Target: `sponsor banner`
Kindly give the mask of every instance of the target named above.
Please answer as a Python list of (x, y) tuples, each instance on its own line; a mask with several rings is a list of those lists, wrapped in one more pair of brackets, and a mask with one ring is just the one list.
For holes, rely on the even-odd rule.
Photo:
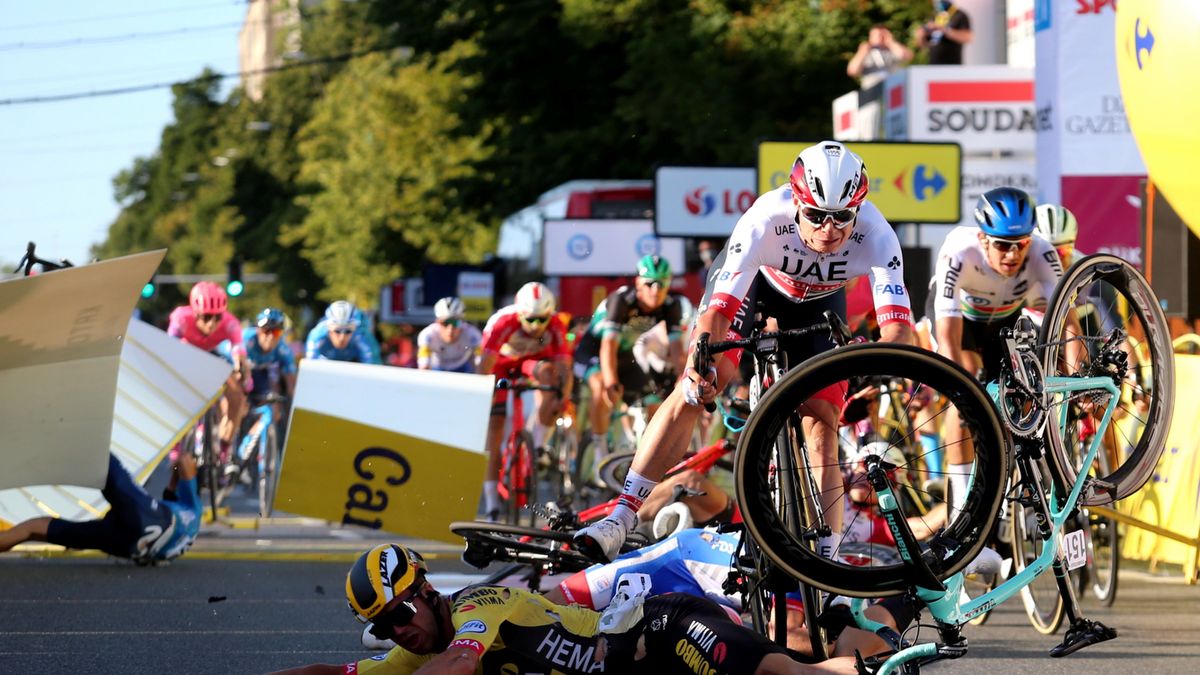
[[(869, 198), (891, 222), (958, 223), (961, 217), (961, 176), (962, 154), (958, 145), (953, 143), (897, 143), (851, 142), (846, 146), (862, 157), (871, 181)], [(758, 190), (765, 192), (788, 182), (792, 164), (799, 152), (813, 143), (809, 141), (789, 141), (770, 140), (760, 142), (758, 148)]]
[(853, 90), (835, 99), (832, 104), (833, 126), (833, 139), (841, 141), (860, 140), (858, 129), (859, 95), (858, 90)]
[(882, 139), (897, 141), (908, 140), (908, 119), (907, 94), (908, 68), (889, 75), (884, 84), (883, 114), (884, 118)]
[(466, 312), (466, 320), (476, 322), (485, 322), (494, 312), (494, 290), (495, 276), (489, 272), (477, 272), (463, 271), (458, 274), (456, 295), (463, 301)]
[[(1118, 510), (1140, 520), (1187, 537), (1196, 537), (1197, 518), (1200, 514), (1200, 460), (1200, 416), (1196, 415), (1195, 404), (1188, 396), (1176, 396), (1171, 427), (1166, 440), (1166, 448), (1152, 477), (1143, 489), (1117, 504)], [(1188, 566), (1195, 566), (1196, 548), (1136, 527), (1126, 527), (1121, 541), (1123, 556), (1138, 560), (1154, 560)], [(1194, 392), (1193, 384), (1200, 386), (1200, 356), (1177, 354), (1175, 360), (1176, 392)], [(1114, 423), (1120, 427), (1136, 421), (1129, 415)], [(1117, 430), (1115, 438), (1132, 438), (1128, 431)]]
[(634, 275), (637, 260), (643, 256), (653, 254), (666, 258), (675, 272), (685, 269), (685, 261), (683, 240), (678, 238), (661, 238), (655, 235), (653, 220), (564, 219), (546, 221), (542, 241), (543, 273), (552, 276), (583, 275)]
[(1007, 64), (1014, 67), (1032, 69), (1035, 65), (1035, 17), (1034, 0), (1007, 0), (1006, 5), (1006, 42)]
[(858, 140), (870, 141), (882, 139), (885, 116), (884, 99), (886, 91), (886, 79), (879, 77), (874, 83), (861, 89), (859, 95), (859, 109), (857, 117), (857, 130)]
[(975, 225), (974, 208), (977, 200), (986, 191), (999, 187), (1014, 187), (1025, 191), (1032, 195), (1037, 195), (1037, 176), (1036, 161), (1032, 156), (995, 158), (997, 157), (963, 157), (962, 192), (962, 225)]
[(655, 175), (655, 206), (654, 232), (661, 237), (728, 237), (740, 217), (753, 203), (756, 197), (754, 190), (754, 169), (738, 167), (680, 167), (666, 166), (657, 168)]
[(0, 401), (0, 489), (57, 483), (102, 488), (106, 477), (123, 337), (141, 290), (157, 268), (165, 252), (160, 250), (32, 276), (0, 280)]
[(461, 541), (447, 530), (449, 522), (474, 518), (486, 462), (483, 451), (494, 380), (491, 376), (439, 372), (307, 359), (301, 362), (275, 506), (278, 510), (415, 537), (452, 542)]
[(1107, 252), (1116, 255), (1139, 267), (1142, 263), (1140, 217), (1142, 176), (1064, 176), (1061, 181), (1062, 204), (1075, 214), (1079, 223), (1079, 236), (1076, 246), (1085, 253)]
[[(916, 141), (958, 142), (966, 154), (1000, 151), (1015, 153), (1034, 153), (1036, 121), (1035, 117), (1033, 73), (1029, 69), (998, 65), (975, 66), (913, 66), (897, 74), (903, 78), (903, 91), (898, 95), (892, 92), (902, 80), (889, 78), (885, 99), (888, 139), (904, 137)], [(897, 128), (901, 119), (907, 120), (903, 132)], [(902, 104), (906, 109), (903, 115), (897, 112)]]
[[(112, 426), (110, 450), (138, 481), (143, 483), (168, 451), (214, 401), (233, 368), (227, 361), (184, 343), (149, 324), (134, 320), (129, 323), (122, 345)], [(87, 520), (103, 514), (109, 507), (99, 489), (59, 485), (20, 488), (0, 491), (0, 519), (13, 523), (30, 518), (51, 515), (71, 520)]]

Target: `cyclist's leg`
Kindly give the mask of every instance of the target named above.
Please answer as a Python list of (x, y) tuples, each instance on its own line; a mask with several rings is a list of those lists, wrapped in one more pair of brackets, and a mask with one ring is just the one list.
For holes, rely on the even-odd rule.
[[(947, 411), (943, 433), (945, 464), (945, 475), (948, 493), (948, 502), (953, 510), (960, 510), (965, 497), (975, 458), (973, 442), (963, 428), (956, 408), (952, 407)], [(987, 346), (995, 342), (999, 329), (992, 324), (964, 319), (959, 364), (970, 373), (979, 373), (981, 382), (986, 383), (999, 367), (1000, 352)]]
[(690, 490), (703, 493), (696, 496), (685, 496), (680, 499), (688, 508), (694, 523), (705, 523), (726, 512), (732, 513), (732, 498), (722, 489), (700, 472), (689, 469), (664, 480), (658, 484), (644, 502), (638, 513), (640, 522), (652, 522), (660, 510), (669, 503), (676, 485), (681, 485)]
[[(500, 499), (497, 489), (500, 470), (501, 445), (507, 409), (507, 392), (503, 390), (496, 390), (493, 395), (485, 444), (487, 460), (483, 485), (484, 513), (490, 518), (496, 517), (501, 507)], [(512, 360), (499, 359), (491, 373), (497, 377), (508, 377), (510, 371), (515, 364)]]

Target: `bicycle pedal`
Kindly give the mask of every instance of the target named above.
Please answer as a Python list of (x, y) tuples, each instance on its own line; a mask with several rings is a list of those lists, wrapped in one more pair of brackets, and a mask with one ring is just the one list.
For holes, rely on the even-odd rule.
[(1049, 655), (1055, 658), (1066, 656), (1085, 647), (1105, 641), (1115, 639), (1118, 635), (1117, 631), (1099, 622), (1081, 618), (1073, 622), (1066, 632), (1063, 643), (1051, 649)]

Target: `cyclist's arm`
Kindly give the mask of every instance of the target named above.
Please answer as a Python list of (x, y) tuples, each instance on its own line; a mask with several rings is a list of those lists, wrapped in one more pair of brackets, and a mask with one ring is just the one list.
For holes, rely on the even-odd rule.
[(357, 358), (360, 363), (377, 365), (381, 363), (380, 359), (372, 348), (369, 340), (361, 333), (357, 332), (352, 335), (352, 342), (357, 352)]
[(605, 396), (611, 398), (610, 393), (615, 391), (620, 385), (618, 372), (619, 335), (615, 332), (606, 334), (602, 339), (600, 347), (600, 362), (603, 387)]
[(431, 335), (430, 326), (418, 333), (417, 342), (417, 365), (418, 369), (425, 370), (431, 369), (431, 357), (432, 353), (431, 344)]
[[(695, 335), (699, 335), (709, 332), (711, 341), (725, 340), (731, 324), (731, 320), (715, 306), (711, 306), (697, 318)], [(685, 363), (687, 366), (692, 363), (695, 350), (695, 343), (689, 348)]]
[(469, 648), (452, 646), (436, 656), (415, 672), (414, 675), (472, 675), (476, 670), (477, 665), (481, 656)]
[(941, 316), (936, 319), (937, 352), (956, 363), (962, 364), (962, 352), (961, 343), (963, 331), (963, 318), (959, 316)]
[(477, 373), (482, 374), (491, 374), (496, 364), (499, 355), (495, 352), (485, 351), (479, 359), (477, 369)]
[(916, 344), (913, 328), (911, 301), (903, 276), (903, 253), (898, 240), (890, 227), (880, 228), (881, 236), (877, 238), (874, 251), (880, 264), (871, 265), (872, 296), (877, 322), (880, 327), (880, 341), (905, 344)]

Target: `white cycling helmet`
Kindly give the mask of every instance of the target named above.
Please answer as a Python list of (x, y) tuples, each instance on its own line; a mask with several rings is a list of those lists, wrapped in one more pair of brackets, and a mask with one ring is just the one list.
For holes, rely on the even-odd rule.
[(357, 327), (359, 323), (357, 309), (352, 303), (343, 300), (332, 303), (327, 309), (325, 313), (325, 318), (327, 323), (332, 326), (346, 326)]
[(834, 212), (857, 208), (865, 199), (869, 189), (869, 182), (862, 159), (839, 142), (825, 141), (807, 148), (800, 153), (793, 166), (790, 178), (793, 194), (799, 198), (800, 206)]
[(463, 303), (459, 298), (452, 296), (439, 299), (434, 307), (434, 313), (437, 320), (456, 319), (461, 320), (465, 314), (465, 308)]
[(1036, 231), (1054, 246), (1072, 244), (1076, 241), (1078, 234), (1078, 228), (1077, 219), (1071, 211), (1062, 206), (1050, 204), (1042, 204), (1035, 208)]
[(555, 296), (549, 288), (540, 282), (529, 282), (522, 286), (518, 291), (515, 297), (515, 304), (519, 316), (524, 319), (530, 317), (548, 317), (554, 313), (556, 308)]

